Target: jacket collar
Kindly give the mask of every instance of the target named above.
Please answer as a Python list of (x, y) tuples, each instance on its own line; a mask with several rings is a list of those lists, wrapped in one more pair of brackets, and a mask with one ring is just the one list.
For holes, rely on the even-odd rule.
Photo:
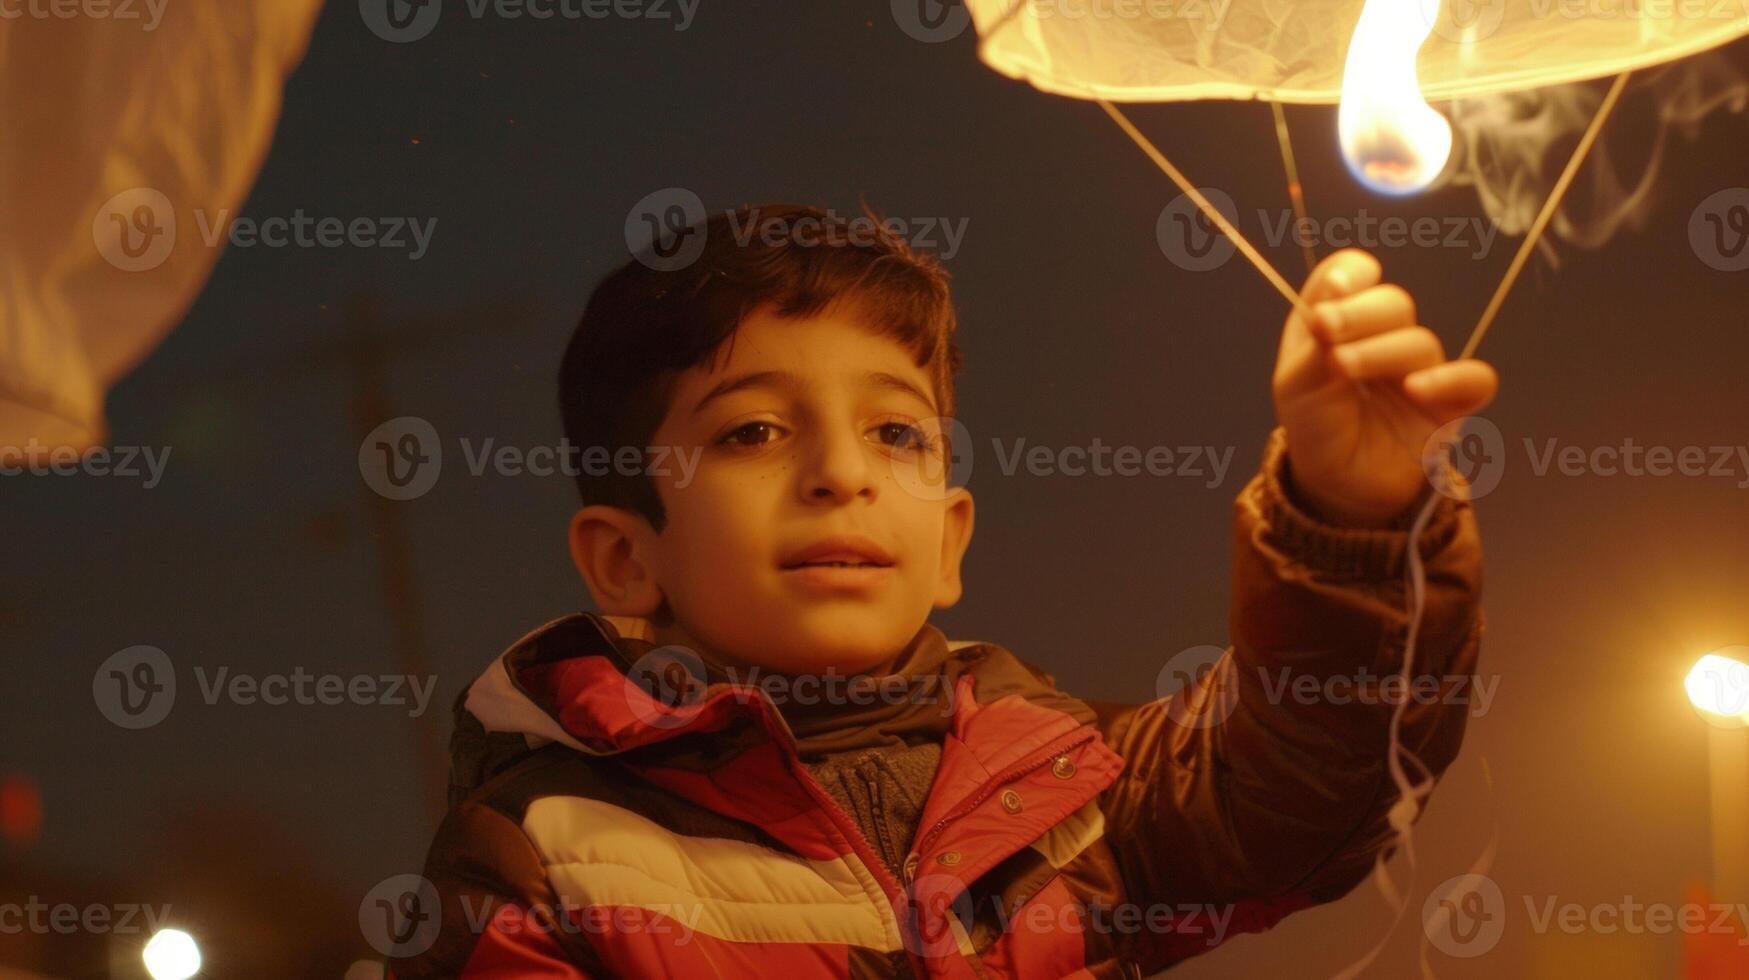
[(811, 699), (804, 685), (762, 686), (757, 675), (735, 676), (679, 647), (657, 647), (647, 639), (621, 635), (614, 620), (590, 612), (555, 619), (524, 636), (497, 658), (469, 688), (464, 704), (488, 732), (519, 732), (533, 745), (557, 742), (591, 755), (613, 755), (661, 742), (683, 734), (722, 730), (768, 713), (801, 757), (811, 760), (837, 751), (943, 737), (953, 726), (954, 678), (964, 671), (940, 630), (926, 623), (881, 676), (837, 677), (839, 696), (827, 697), (822, 686)]

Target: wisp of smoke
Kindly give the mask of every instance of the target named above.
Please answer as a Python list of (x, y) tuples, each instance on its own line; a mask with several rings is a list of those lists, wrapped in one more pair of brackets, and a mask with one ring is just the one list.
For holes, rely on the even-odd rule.
[[(1593, 249), (1605, 243), (1623, 223), (1638, 230), (1650, 210), (1667, 138), (1674, 131), (1691, 140), (1703, 119), (1718, 108), (1740, 113), (1749, 102), (1749, 81), (1716, 50), (1669, 63), (1631, 77), (1625, 98), (1580, 169), (1537, 248), (1552, 265), (1560, 264), (1550, 235), (1577, 247)], [(1602, 100), (1603, 89), (1592, 83), (1576, 83), (1450, 101), (1446, 108), (1454, 133), (1452, 157), (1440, 182), (1475, 187), (1484, 210), (1501, 231), (1514, 236), (1525, 232), (1546, 200), (1569, 155)], [(1609, 133), (1649, 131), (1653, 134), (1637, 177), (1622, 173), (1609, 150)]]

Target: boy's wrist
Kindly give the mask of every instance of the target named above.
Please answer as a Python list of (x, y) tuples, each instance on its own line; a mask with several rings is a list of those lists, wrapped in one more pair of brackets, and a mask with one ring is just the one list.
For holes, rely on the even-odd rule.
[[(1358, 527), (1332, 521), (1305, 503), (1294, 487), (1284, 430), (1278, 427), (1269, 437), (1260, 474), (1246, 491), (1277, 545), (1306, 566), (1345, 580), (1381, 580), (1401, 576), (1408, 543), (1408, 533), (1433, 487), (1382, 527)], [(1442, 494), (1420, 538), (1423, 560), (1440, 551), (1458, 530), (1459, 502)]]

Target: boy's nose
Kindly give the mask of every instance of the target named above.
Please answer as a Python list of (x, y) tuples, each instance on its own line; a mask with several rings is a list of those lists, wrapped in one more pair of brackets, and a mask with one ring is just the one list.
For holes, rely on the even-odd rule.
[(823, 437), (810, 453), (808, 465), (804, 469), (802, 488), (805, 500), (816, 501), (831, 499), (849, 500), (857, 496), (874, 497), (877, 485), (875, 469), (869, 457), (870, 447), (852, 435), (833, 435)]

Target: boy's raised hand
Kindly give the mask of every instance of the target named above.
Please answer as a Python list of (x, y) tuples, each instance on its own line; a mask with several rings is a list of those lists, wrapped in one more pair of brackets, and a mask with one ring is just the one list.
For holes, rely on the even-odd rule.
[(1355, 527), (1384, 527), (1416, 501), (1427, 484), (1421, 457), (1427, 440), (1442, 424), (1478, 411), (1494, 398), (1499, 381), (1491, 365), (1476, 359), (1448, 361), (1438, 336), (1416, 322), (1413, 299), (1400, 286), (1380, 284), (1381, 268), (1374, 256), (1357, 249), (1344, 249), (1325, 258), (1310, 275), (1301, 294), (1313, 311), (1313, 322), (1307, 324), (1296, 309), (1286, 320), (1272, 383), (1277, 417), (1285, 432), (1293, 484), (1300, 497), (1326, 521)]

